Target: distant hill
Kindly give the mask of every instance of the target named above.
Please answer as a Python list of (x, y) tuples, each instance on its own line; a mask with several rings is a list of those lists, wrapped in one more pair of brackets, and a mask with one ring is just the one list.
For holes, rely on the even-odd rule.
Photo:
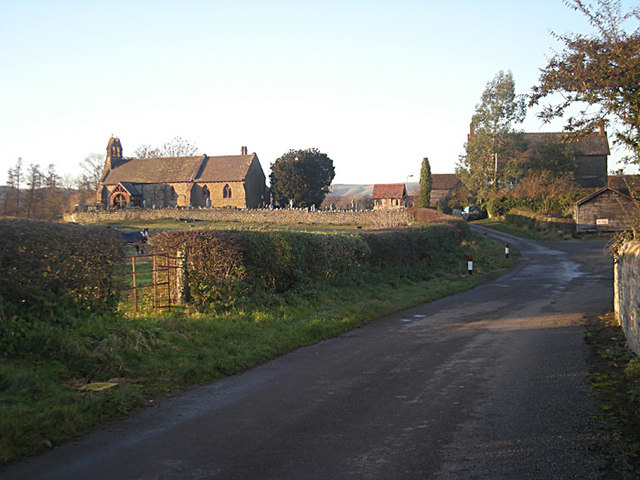
[[(371, 195), (373, 188), (373, 184), (336, 184), (331, 186), (331, 190), (330, 195), (351, 198), (358, 198)], [(419, 184), (415, 182), (413, 183), (408, 183), (407, 188), (409, 195), (413, 191), (419, 190)]]

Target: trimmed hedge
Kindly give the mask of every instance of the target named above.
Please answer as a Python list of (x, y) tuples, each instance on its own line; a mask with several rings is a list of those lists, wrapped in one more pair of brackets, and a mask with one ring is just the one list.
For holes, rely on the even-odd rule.
[(334, 279), (341, 276), (356, 273), (361, 266), (395, 265), (413, 268), (434, 269), (446, 262), (449, 254), (453, 254), (460, 244), (463, 235), (454, 228), (442, 224), (424, 228), (406, 229), (351, 235), (334, 235), (288, 232), (228, 231), (205, 230), (167, 231), (154, 236), (150, 242), (161, 250), (185, 258), (185, 298), (196, 306), (203, 307), (209, 305), (229, 306), (251, 292), (284, 292), (301, 285)]
[(114, 269), (122, 257), (123, 242), (116, 233), (103, 227), (92, 227), (25, 220), (9, 220), (1, 219), (0, 225), (0, 300), (6, 304), (11, 304), (23, 309), (51, 312), (61, 305), (73, 304), (88, 309), (114, 310), (117, 302), (117, 284)]
[(585, 194), (573, 193), (557, 197), (550, 197), (545, 199), (523, 198), (516, 198), (503, 196), (492, 199), (486, 205), (487, 210), (492, 217), (497, 216), (502, 216), (514, 209), (525, 209), (534, 212), (538, 212), (563, 216), (567, 214), (571, 208)]

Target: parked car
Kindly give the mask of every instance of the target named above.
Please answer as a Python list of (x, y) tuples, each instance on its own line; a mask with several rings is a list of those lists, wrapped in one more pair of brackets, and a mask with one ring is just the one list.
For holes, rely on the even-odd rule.
[(462, 215), (463, 218), (468, 221), (476, 220), (480, 219), (487, 218), (487, 214), (486, 210), (478, 206), (474, 205), (472, 206), (468, 206), (463, 210)]

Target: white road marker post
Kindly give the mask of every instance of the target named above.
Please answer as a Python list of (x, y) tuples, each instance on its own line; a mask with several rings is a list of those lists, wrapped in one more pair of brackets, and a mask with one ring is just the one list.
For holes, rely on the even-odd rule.
[(472, 256), (469, 255), (468, 258), (468, 273), (469, 275), (473, 275), (473, 263)]
[(506, 244), (505, 245), (505, 258), (508, 259), (509, 257), (509, 247), (508, 243)]

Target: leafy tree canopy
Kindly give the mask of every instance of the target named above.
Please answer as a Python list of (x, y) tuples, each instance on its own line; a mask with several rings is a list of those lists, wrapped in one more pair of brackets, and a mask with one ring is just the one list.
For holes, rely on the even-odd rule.
[[(513, 124), (522, 122), (526, 114), (525, 98), (515, 93), (515, 82), (511, 72), (500, 71), (486, 86), (481, 98), (481, 102), (477, 105), (471, 123), (471, 130), (468, 141), (465, 146), (465, 154), (461, 155), (456, 170), (463, 183), (476, 199), (481, 202), (487, 199), (492, 189), (497, 190), (501, 184), (510, 184), (518, 171), (515, 167), (519, 152), (526, 150), (522, 136), (514, 130)], [(509, 169), (497, 169), (498, 162), (502, 165), (509, 164)]]
[(270, 184), (273, 198), (282, 206), (290, 205), (291, 201), (294, 207), (309, 207), (313, 205), (320, 206), (329, 191), (329, 187), (335, 175), (334, 161), (316, 148), (310, 148), (305, 150), (290, 150), (271, 164)]
[(626, 160), (640, 164), (640, 27), (628, 33), (623, 28), (630, 21), (640, 21), (640, 8), (635, 7), (626, 12), (622, 11), (620, 0), (596, 0), (595, 6), (582, 0), (564, 0), (567, 6), (585, 15), (596, 33), (591, 35), (574, 34), (562, 35), (552, 34), (564, 44), (564, 50), (552, 57), (547, 66), (542, 70), (538, 85), (534, 87), (530, 100), (530, 106), (539, 105), (546, 97), (551, 97), (549, 105), (544, 105), (539, 117), (546, 121), (566, 115), (570, 106), (578, 106), (578, 113), (568, 116), (565, 130), (579, 135), (588, 133), (604, 124), (614, 124), (619, 128), (615, 135), (616, 142), (628, 148), (633, 154)]

